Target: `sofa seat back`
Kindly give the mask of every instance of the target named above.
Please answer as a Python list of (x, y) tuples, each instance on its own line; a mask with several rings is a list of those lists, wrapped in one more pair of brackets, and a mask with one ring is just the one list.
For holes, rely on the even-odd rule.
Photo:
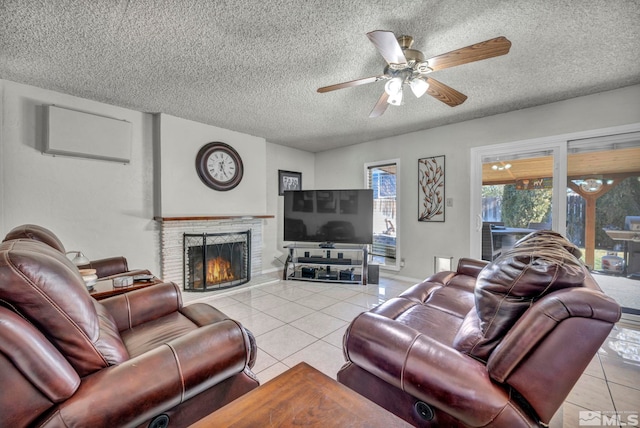
[(5, 237), (3, 241), (8, 241), (20, 239), (28, 239), (44, 243), (64, 254), (66, 253), (65, 247), (58, 237), (53, 232), (48, 229), (38, 225), (29, 224), (25, 224), (13, 228)]
[(91, 297), (77, 268), (63, 254), (42, 242), (21, 239), (10, 241), (6, 241), (0, 244), (0, 298), (9, 304), (18, 313), (22, 315), (37, 327), (66, 358), (81, 377), (106, 367), (126, 361), (129, 357), (113, 319), (103, 306)]
[[(32, 224), (25, 224), (13, 228), (5, 237), (3, 241), (8, 241), (20, 239), (27, 239), (41, 242), (66, 255), (66, 250), (61, 240), (50, 230), (41, 226)], [(116, 256), (114, 257), (104, 258), (97, 260), (92, 260), (85, 264), (78, 267), (82, 269), (95, 269), (97, 275), (100, 279), (111, 277), (120, 276), (125, 273), (130, 274), (150, 274), (149, 270), (142, 270), (130, 271), (128, 267), (128, 263), (126, 258), (122, 256)]]

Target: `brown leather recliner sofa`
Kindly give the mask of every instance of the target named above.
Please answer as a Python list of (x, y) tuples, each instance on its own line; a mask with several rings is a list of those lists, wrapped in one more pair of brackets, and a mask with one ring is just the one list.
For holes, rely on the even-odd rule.
[(0, 426), (13, 427), (178, 427), (190, 424), (258, 386), (258, 382), (251, 371), (256, 355), (255, 341), (248, 331), (213, 307), (202, 303), (183, 306), (180, 291), (174, 283), (164, 283), (98, 301), (90, 296), (77, 268), (59, 251), (39, 241), (20, 239), (0, 243), (0, 403)]
[[(39, 225), (25, 224), (13, 228), (5, 237), (4, 241), (8, 241), (18, 239), (30, 239), (45, 243), (63, 254), (67, 252), (61, 240), (50, 230)], [(141, 269), (135, 270), (129, 270), (127, 259), (122, 256), (117, 256), (96, 260), (91, 260), (87, 265), (77, 266), (81, 269), (95, 269), (99, 279), (106, 279), (121, 275), (150, 274), (150, 271)]]
[(461, 258), (456, 272), (438, 273), (400, 295), (357, 317), (349, 326), (344, 337), (344, 351), (347, 362), (336, 375), (339, 381), (416, 426), (511, 427), (529, 427), (547, 424), (561, 405), (620, 317), (620, 306), (601, 291), (591, 275), (577, 258), (579, 250), (559, 235), (550, 231), (539, 231), (527, 236), (491, 263)]

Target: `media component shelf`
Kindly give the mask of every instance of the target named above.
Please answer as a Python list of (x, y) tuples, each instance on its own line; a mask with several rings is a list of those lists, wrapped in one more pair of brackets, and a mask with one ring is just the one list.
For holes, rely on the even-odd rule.
[(336, 245), (329, 248), (311, 244), (293, 244), (286, 247), (289, 253), (285, 264), (284, 279), (291, 280), (350, 283), (367, 285), (367, 267), (368, 251), (366, 245)]

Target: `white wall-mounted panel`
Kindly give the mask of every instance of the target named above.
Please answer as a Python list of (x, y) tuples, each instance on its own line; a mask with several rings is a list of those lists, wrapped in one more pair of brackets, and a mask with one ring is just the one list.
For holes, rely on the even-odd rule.
[(45, 143), (43, 152), (48, 154), (81, 157), (128, 163), (131, 157), (132, 124), (127, 121), (65, 108), (53, 105), (45, 106), (44, 123), (45, 128), (44, 133)]

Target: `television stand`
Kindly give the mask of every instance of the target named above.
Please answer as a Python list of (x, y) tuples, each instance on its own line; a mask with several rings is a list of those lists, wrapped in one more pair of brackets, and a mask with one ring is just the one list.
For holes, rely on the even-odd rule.
[(359, 245), (335, 244), (331, 247), (323, 247), (319, 248), (317, 244), (292, 244), (285, 247), (289, 253), (285, 265), (283, 279), (288, 280), (349, 283), (367, 285), (368, 251), (367, 245)]

